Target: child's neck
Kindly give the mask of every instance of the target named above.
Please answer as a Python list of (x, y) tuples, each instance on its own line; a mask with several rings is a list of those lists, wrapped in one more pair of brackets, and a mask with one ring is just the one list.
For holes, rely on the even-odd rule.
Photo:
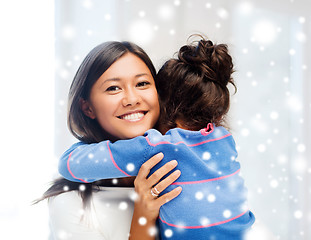
[[(175, 121), (176, 125), (176, 128), (178, 128), (186, 130), (190, 130), (184, 123), (183, 125), (183, 121), (179, 120), (177, 120)], [(161, 126), (161, 124), (158, 129), (164, 136), (168, 130), (169, 132), (170, 128), (167, 128), (163, 126), (165, 125)]]
[(191, 130), (187, 128), (185, 124), (183, 124), (183, 121), (177, 119), (175, 122), (177, 126), (175, 127), (180, 128), (186, 130)]

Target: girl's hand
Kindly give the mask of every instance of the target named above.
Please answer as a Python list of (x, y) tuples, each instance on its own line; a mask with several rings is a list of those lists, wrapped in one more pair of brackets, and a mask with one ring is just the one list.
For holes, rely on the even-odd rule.
[(130, 239), (136, 240), (141, 239), (154, 239), (154, 235), (155, 225), (156, 220), (158, 216), (160, 207), (164, 204), (173, 199), (179, 195), (182, 189), (180, 186), (171, 191), (165, 194), (160, 197), (157, 196), (171, 184), (180, 176), (181, 173), (178, 169), (161, 181), (159, 180), (177, 166), (177, 161), (173, 160), (167, 163), (147, 178), (150, 171), (155, 165), (163, 159), (163, 153), (159, 153), (154, 156), (142, 165), (134, 182), (135, 190), (137, 194), (137, 198), (135, 202), (134, 212), (131, 226)]

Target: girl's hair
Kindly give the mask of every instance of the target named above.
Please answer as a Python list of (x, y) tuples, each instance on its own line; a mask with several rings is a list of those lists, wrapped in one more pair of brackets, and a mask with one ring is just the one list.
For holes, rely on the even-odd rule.
[[(94, 143), (109, 139), (110, 135), (103, 129), (101, 128), (96, 119), (94, 120), (86, 116), (81, 109), (80, 104), (81, 99), (89, 100), (91, 88), (100, 77), (113, 63), (126, 54), (129, 53), (133, 54), (140, 58), (146, 65), (149, 69), (154, 79), (156, 79), (156, 71), (152, 62), (144, 50), (135, 44), (130, 42), (124, 41), (122, 42), (112, 41), (110, 42), (105, 42), (92, 49), (82, 62), (74, 78), (69, 91), (68, 106), (68, 113), (67, 118), (68, 126), (72, 134), (78, 139), (87, 143)], [(77, 190), (82, 197), (84, 206), (87, 206), (88, 198), (89, 200), (93, 190), (97, 190), (101, 182), (100, 181), (93, 183), (84, 183), (72, 182), (62, 178), (58, 178), (53, 182), (51, 187), (44, 193), (42, 197), (34, 202), (35, 203), (47, 198), (69, 191)], [(81, 185), (85, 185), (82, 188)]]
[(207, 123), (213, 123), (217, 126), (225, 126), (225, 116), (229, 109), (230, 101), (230, 94), (226, 84), (231, 83), (236, 91), (236, 87), (232, 78), (233, 68), (232, 58), (229, 54), (227, 45), (221, 44), (213, 44), (211, 40), (207, 40), (200, 36), (201, 40), (185, 46), (181, 47), (178, 53), (178, 57), (170, 59), (164, 64), (157, 74), (156, 83), (160, 101), (161, 111), (159, 125), (165, 129), (170, 129), (176, 127), (176, 120), (181, 122), (188, 130), (199, 130), (206, 127)]
[(156, 76), (156, 71), (150, 59), (143, 49), (133, 43), (127, 42), (117, 42), (106, 42), (99, 45), (90, 52), (83, 61), (78, 70), (74, 78), (69, 91), (68, 108), (68, 117), (67, 115), (68, 126), (72, 134), (78, 139), (87, 143), (94, 143), (109, 139), (109, 134), (99, 125), (96, 119), (92, 119), (86, 116), (82, 111), (80, 107), (80, 99), (89, 100), (91, 88), (104, 72), (116, 61), (127, 53), (132, 53), (141, 59), (148, 67), (154, 79)]

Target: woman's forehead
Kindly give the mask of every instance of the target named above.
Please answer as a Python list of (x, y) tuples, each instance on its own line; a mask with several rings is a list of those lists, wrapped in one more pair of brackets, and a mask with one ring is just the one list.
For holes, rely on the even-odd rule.
[(135, 55), (130, 53), (127, 53), (116, 61), (101, 75), (100, 80), (101, 78), (101, 83), (112, 81), (117, 81), (129, 78), (149, 77), (153, 78), (148, 66), (144, 63), (145, 62)]

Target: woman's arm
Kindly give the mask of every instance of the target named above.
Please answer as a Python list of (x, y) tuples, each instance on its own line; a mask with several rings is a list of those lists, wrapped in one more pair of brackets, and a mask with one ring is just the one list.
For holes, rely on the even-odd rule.
[(155, 232), (156, 220), (159, 214), (159, 210), (162, 205), (168, 202), (178, 196), (182, 190), (180, 186), (171, 191), (165, 194), (160, 197), (156, 197), (151, 194), (152, 187), (155, 187), (159, 193), (165, 189), (178, 178), (181, 174), (179, 170), (176, 170), (163, 180), (161, 181), (159, 180), (163, 177), (177, 166), (177, 161), (174, 160), (167, 163), (156, 171), (151, 175), (147, 178), (148, 175), (153, 167), (162, 160), (164, 154), (159, 153), (146, 162), (142, 165), (136, 178), (134, 182), (135, 190), (137, 194), (131, 226), (130, 235), (129, 240), (151, 240), (155, 239)]

